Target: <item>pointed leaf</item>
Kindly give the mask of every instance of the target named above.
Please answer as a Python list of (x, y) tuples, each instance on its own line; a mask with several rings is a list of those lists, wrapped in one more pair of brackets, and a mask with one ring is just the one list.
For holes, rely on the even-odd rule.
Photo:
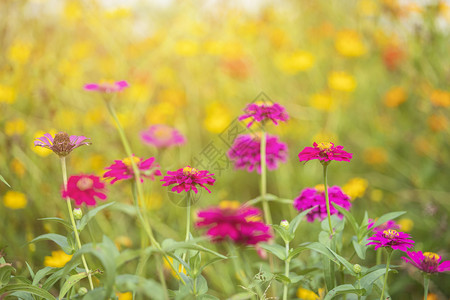
[(358, 231), (359, 227), (357, 222), (353, 216), (349, 211), (342, 207), (334, 203), (333, 202), (333, 206), (347, 219), (354, 230), (355, 234), (358, 234)]
[(111, 202), (97, 207), (91, 210), (83, 216), (79, 223), (77, 227), (79, 231), (82, 231), (90, 220), (99, 212), (104, 209), (114, 204), (115, 204), (115, 202)]
[(325, 296), (324, 300), (330, 300), (334, 298), (334, 297), (338, 295), (351, 293), (354, 294), (361, 296), (364, 295), (365, 291), (364, 289), (356, 289), (353, 285), (349, 284), (345, 284), (336, 287), (329, 291), (327, 295)]
[(37, 220), (44, 221), (53, 221), (59, 223), (63, 225), (72, 232), (73, 228), (71, 224), (65, 220), (60, 218), (54, 217), (49, 217), (47, 218), (41, 218)]
[(1, 181), (6, 185), (11, 188), (11, 187), (8, 183), (3, 177), (4, 176), (0, 175), (0, 181)]
[(313, 207), (302, 212), (292, 219), (292, 220), (289, 225), (289, 231), (290, 235), (295, 236), (295, 233), (298, 227), (302, 220), (310, 211), (316, 207), (315, 205), (314, 207)]
[(66, 280), (60, 291), (59, 295), (59, 299), (62, 299), (71, 288), (82, 279), (88, 276), (86, 272), (82, 272), (71, 276)]
[(65, 253), (70, 255), (72, 254), (74, 249), (70, 246), (67, 240), (67, 238), (61, 235), (57, 234), (50, 233), (48, 234), (44, 234), (37, 237), (30, 242), (28, 243), (34, 243), (38, 241), (46, 240), (50, 240), (58, 244)]
[(283, 247), (277, 244), (271, 244), (273, 245), (265, 244), (261, 243), (259, 246), (264, 249), (273, 254), (283, 261), (287, 259), (286, 255), (286, 251), (285, 247)]
[(10, 284), (6, 287), (0, 288), (0, 295), (7, 293), (17, 292), (20, 291), (30, 293), (48, 300), (56, 300), (56, 298), (47, 291), (39, 287), (21, 283), (19, 284)]

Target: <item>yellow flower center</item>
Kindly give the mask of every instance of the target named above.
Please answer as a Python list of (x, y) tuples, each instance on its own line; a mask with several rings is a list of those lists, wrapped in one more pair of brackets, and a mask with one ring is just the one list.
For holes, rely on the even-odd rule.
[(239, 201), (222, 200), (219, 204), (219, 206), (220, 208), (225, 210), (226, 209), (237, 210), (240, 206), (241, 205)]
[(193, 174), (197, 174), (198, 172), (198, 170), (194, 168), (187, 166), (188, 167), (184, 167), (183, 170), (183, 175), (187, 176)]
[(136, 164), (140, 162), (141, 159), (137, 157), (133, 156), (132, 157), (128, 157), (122, 160), (122, 161), (127, 167), (131, 167), (132, 165), (132, 161)]
[(326, 151), (330, 149), (333, 145), (329, 142), (321, 142), (320, 144), (319, 142), (317, 147), (322, 151)]
[(85, 177), (83, 177), (77, 182), (76, 186), (77, 186), (79, 190), (83, 191), (89, 189), (93, 187), (93, 180), (89, 178)]
[(318, 192), (322, 192), (326, 189), (324, 189), (324, 184), (319, 184), (314, 187)]
[(171, 129), (168, 127), (162, 126), (155, 129), (154, 133), (157, 138), (167, 138), (171, 136)]
[(392, 239), (399, 236), (399, 234), (396, 230), (388, 229), (389, 230), (384, 230), (383, 233), (384, 237), (389, 238), (387, 239)]
[(440, 259), (440, 256), (438, 254), (431, 252), (424, 252), (423, 255), (425, 256), (427, 260), (436, 261)]

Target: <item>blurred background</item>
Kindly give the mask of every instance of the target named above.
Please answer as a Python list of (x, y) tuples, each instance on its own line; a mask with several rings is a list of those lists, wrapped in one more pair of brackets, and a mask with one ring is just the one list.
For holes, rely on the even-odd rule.
[[(43, 267), (44, 258), (57, 248), (53, 243), (26, 244), (35, 237), (46, 232), (65, 232), (59, 224), (38, 221), (39, 217), (66, 216), (65, 205), (59, 195), (62, 182), (59, 162), (56, 155), (45, 149), (33, 147), (33, 140), (46, 132), (66, 131), (71, 135), (83, 135), (92, 138), (92, 146), (75, 150), (68, 159), (70, 174), (86, 173), (103, 174), (104, 168), (126, 155), (100, 95), (84, 91), (83, 84), (105, 80), (126, 80), (131, 85), (114, 99), (114, 104), (136, 155), (144, 158), (156, 156), (163, 172), (190, 165), (197, 166), (201, 158), (217, 180), (211, 194), (204, 193), (194, 209), (215, 205), (222, 200), (246, 201), (258, 196), (258, 174), (235, 170), (225, 158), (220, 167), (203, 156), (211, 145), (223, 156), (231, 142), (229, 133), (246, 104), (257, 99), (267, 99), (285, 106), (290, 116), (290, 122), (266, 128), (289, 146), (289, 160), (268, 174), (268, 192), (287, 199), (295, 199), (302, 189), (322, 183), (321, 165), (312, 161), (305, 165), (298, 162), (297, 154), (315, 141), (333, 141), (355, 155), (351, 163), (333, 163), (329, 169), (329, 185), (341, 185), (353, 200), (352, 212), (359, 221), (367, 210), (371, 219), (390, 211), (408, 211), (398, 222), (402, 230), (411, 234), (416, 242), (415, 250), (438, 252), (446, 260), (450, 260), (449, 208), (450, 151), (449, 138), (450, 80), (450, 5), (443, 1), (362, 0), (358, 1), (238, 1), (86, 1), (3, 0), (0, 4), (0, 173), (12, 187), (0, 184), (0, 246), (19, 270), (26, 273), (25, 260), (37, 269)], [(181, 240), (184, 226), (184, 212), (157, 182), (144, 183), (158, 240), (169, 237)], [(122, 248), (139, 247), (139, 234), (129, 230), (137, 224), (133, 213), (121, 205), (98, 216), (85, 240), (108, 235)], [(187, 139), (186, 145), (161, 152), (141, 142), (139, 133), (154, 124), (165, 124), (178, 128)], [(420, 273), (404, 264), (391, 286), (393, 299), (421, 299), (422, 287)], [(117, 184), (109, 187), (109, 200), (131, 205), (129, 186)], [(432, 278), (431, 292), (441, 299), (449, 298), (448, 274)], [(272, 206), (274, 222), (293, 218), (297, 213), (290, 204)], [(320, 225), (307, 223), (297, 242), (316, 241)], [(374, 258), (374, 251), (369, 250), (369, 261)], [(402, 265), (399, 255), (394, 264)]]

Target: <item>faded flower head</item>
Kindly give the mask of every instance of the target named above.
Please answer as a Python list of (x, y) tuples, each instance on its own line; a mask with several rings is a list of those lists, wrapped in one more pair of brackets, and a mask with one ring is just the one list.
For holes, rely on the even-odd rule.
[(349, 153), (343, 150), (343, 146), (334, 146), (334, 144), (330, 142), (322, 142), (318, 144), (314, 142), (312, 147), (305, 147), (298, 155), (299, 161), (307, 161), (317, 159), (321, 161), (321, 163), (327, 163), (333, 160), (338, 161), (350, 161), (352, 158), (352, 153)]
[(410, 240), (410, 235), (406, 233), (400, 232), (392, 229), (388, 229), (383, 231), (378, 231), (371, 237), (367, 239), (373, 241), (366, 244), (369, 245), (375, 245), (375, 250), (382, 247), (394, 250), (400, 250), (405, 252), (409, 248), (413, 246), (414, 242), (413, 240)]
[(154, 146), (157, 148), (164, 148), (181, 145), (186, 142), (186, 138), (176, 129), (166, 125), (160, 124), (150, 126), (147, 130), (140, 132), (141, 139), (145, 144), (149, 144)]
[(193, 190), (197, 194), (198, 192), (197, 185), (202, 187), (210, 193), (212, 192), (204, 184), (213, 185), (216, 180), (211, 176), (215, 175), (206, 170), (200, 171), (196, 169), (189, 166), (173, 171), (168, 171), (166, 176), (160, 180), (166, 182), (161, 186), (168, 186), (175, 185), (171, 190), (179, 193), (183, 191), (189, 192), (187, 191)]
[[(261, 138), (259, 135), (240, 135), (234, 140), (233, 144), (227, 154), (230, 160), (234, 161), (234, 165), (236, 169), (245, 169), (249, 172), (252, 172), (256, 169), (258, 173), (261, 173), (261, 154), (260, 156)], [(278, 137), (273, 135), (267, 135), (266, 144), (266, 165), (269, 170), (274, 170), (278, 168), (278, 162), (285, 162), (287, 157), (287, 145), (279, 141)]]
[(105, 187), (105, 183), (100, 181), (100, 177), (93, 175), (74, 175), (69, 178), (67, 186), (67, 189), (62, 191), (62, 198), (70, 198), (74, 200), (76, 205), (80, 206), (84, 203), (88, 206), (96, 206), (96, 197), (102, 200), (106, 200)]
[(441, 256), (435, 253), (431, 252), (425, 252), (417, 251), (419, 252), (410, 251), (406, 251), (408, 257), (401, 257), (404, 261), (411, 264), (423, 272), (431, 274), (434, 273), (450, 271), (450, 261), (445, 261), (441, 262), (442, 258)]
[(74, 135), (70, 136), (64, 132), (59, 132), (54, 137), (49, 133), (44, 134), (44, 136), (37, 138), (34, 142), (35, 146), (43, 147), (51, 150), (55, 153), (61, 157), (65, 157), (73, 150), (84, 145), (90, 145), (91, 142), (86, 141), (90, 139), (83, 136), (78, 136)]
[(103, 81), (105, 82), (95, 83), (90, 83), (85, 85), (83, 89), (90, 91), (97, 91), (105, 93), (109, 93), (122, 91), (123, 89), (128, 87), (129, 86), (127, 82), (125, 81), (109, 82), (111, 81)]
[[(325, 193), (323, 185), (319, 185), (313, 188), (307, 188), (302, 191), (299, 196), (295, 199), (293, 204), (296, 209), (300, 212), (304, 211), (310, 208), (315, 207), (307, 215), (307, 220), (312, 223), (316, 218), (322, 221), (327, 217), (327, 213)], [(330, 204), (330, 215), (337, 215), (341, 220), (343, 217), (343, 215), (339, 213), (337, 209), (332, 204), (336, 204), (348, 210), (349, 210), (351, 206), (350, 197), (343, 193), (339, 186), (333, 186), (328, 188), (328, 193)]]
[(110, 170), (104, 173), (103, 178), (112, 178), (111, 184), (112, 184), (119, 180), (125, 180), (134, 178), (135, 175), (132, 166), (132, 159), (137, 167), (139, 171), (141, 178), (141, 182), (143, 182), (143, 178), (147, 178), (154, 181), (155, 176), (160, 176), (162, 175), (159, 169), (159, 165), (154, 163), (155, 159), (153, 156), (145, 160), (142, 159), (133, 155), (132, 157), (129, 157), (122, 160), (115, 160), (113, 164), (105, 169)]
[(247, 127), (249, 127), (255, 122), (260, 122), (265, 123), (265, 121), (270, 120), (276, 125), (278, 125), (278, 121), (286, 122), (289, 118), (287, 113), (284, 107), (277, 103), (266, 102), (262, 101), (260, 101), (253, 103), (249, 104), (244, 110), (245, 114), (240, 116), (238, 120), (243, 120), (248, 118), (252, 118)]
[(207, 228), (208, 230), (206, 234), (216, 242), (220, 242), (229, 239), (238, 244), (247, 245), (255, 245), (260, 242), (266, 242), (272, 237), (269, 226), (261, 222), (261, 214), (260, 210), (254, 207), (241, 205), (236, 201), (224, 201), (218, 206), (197, 212), (199, 220), (195, 225), (199, 228)]

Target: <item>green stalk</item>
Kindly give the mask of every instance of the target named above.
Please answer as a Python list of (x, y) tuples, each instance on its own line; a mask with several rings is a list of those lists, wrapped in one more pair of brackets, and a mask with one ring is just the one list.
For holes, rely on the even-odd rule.
[(388, 275), (390, 262), (392, 253), (392, 250), (387, 250), (387, 257), (386, 270), (384, 283), (381, 295), (380, 300), (384, 300), (384, 294), (387, 284)]
[(267, 224), (272, 224), (272, 220), (271, 216), (270, 207), (267, 201), (266, 197), (267, 189), (266, 156), (266, 133), (264, 129), (263, 130), (261, 136), (260, 152), (261, 162), (261, 176), (260, 191), (262, 202), (264, 214), (264, 217)]
[(430, 278), (428, 274), (424, 274), (424, 300), (427, 300), (429, 284)]
[[(190, 237), (190, 227), (191, 209), (191, 192), (189, 191), (187, 192), (186, 209), (186, 229), (185, 242), (189, 241)], [(187, 254), (189, 250), (185, 250), (187, 251), (183, 254), (183, 260), (186, 261)], [(184, 269), (184, 268), (183, 264), (182, 267), (182, 273)]]
[(323, 167), (324, 186), (325, 199), (326, 199), (327, 216), (328, 220), (330, 229), (330, 233), (333, 238), (333, 236), (334, 234), (331, 221), (330, 208), (329, 198), (328, 194), (327, 181), (327, 170), (328, 164), (324, 162)]
[[(69, 213), (70, 220), (72, 225), (78, 249), (81, 249), (81, 243), (73, 214), (70, 198), (66, 196), (66, 201)], [(64, 190), (67, 190), (67, 170), (65, 157), (61, 157), (61, 161), (62, 171)], [(87, 264), (84, 254), (81, 255), (82, 262), (88, 276), (89, 284), (92, 291), (94, 288), (93, 284), (90, 270)]]
[[(290, 263), (290, 259), (286, 258), (288, 259), (285, 260), (285, 274), (284, 274), (288, 279), (289, 277), (289, 271), (290, 271), (289, 267)], [(288, 283), (284, 283), (283, 294), (283, 300), (287, 300), (288, 294)], [(289, 242), (285, 242), (285, 250), (286, 257), (290, 256), (289, 255)]]

